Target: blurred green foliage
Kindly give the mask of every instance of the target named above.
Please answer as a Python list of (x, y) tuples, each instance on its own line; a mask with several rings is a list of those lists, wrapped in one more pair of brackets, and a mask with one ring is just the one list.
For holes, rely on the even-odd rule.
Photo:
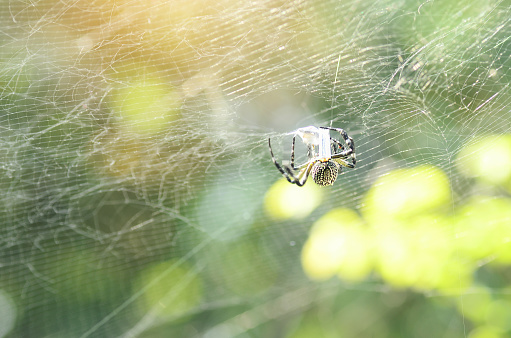
[[(293, 2), (173, 1), (79, 1), (71, 3), (48, 1), (0, 4), (1, 35), (0, 40), (0, 188), (0, 337), (108, 337), (121, 335), (143, 337), (505, 337), (511, 335), (511, 299), (509, 292), (511, 253), (511, 163), (509, 6), (505, 2), (465, 1), (424, 2), (318, 1)], [(320, 188), (310, 181), (302, 188), (289, 184), (272, 165), (266, 144), (270, 129), (289, 132), (306, 123), (334, 124), (347, 129), (358, 147), (358, 167), (343, 174), (332, 188)], [(280, 152), (277, 157), (287, 159), (290, 153)]]

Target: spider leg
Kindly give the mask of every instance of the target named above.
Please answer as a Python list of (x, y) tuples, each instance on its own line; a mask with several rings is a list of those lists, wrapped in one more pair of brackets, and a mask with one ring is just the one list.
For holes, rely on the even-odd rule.
[(272, 151), (270, 139), (268, 139), (268, 143), (271, 156), (274, 164), (281, 173), (287, 180), (289, 182), (293, 184), (296, 184), (300, 186), (302, 186), (298, 184), (299, 182), (299, 177), (296, 177), (294, 173), (290, 170), (293, 169), (289, 167), (285, 165), (284, 164), (284, 168), (277, 162)]
[(302, 186), (305, 184), (315, 163), (316, 162), (311, 162), (303, 171), (301, 174), (302, 175), (302, 179), (299, 182), (301, 183), (296, 185)]
[(346, 156), (340, 156), (340, 154), (332, 156), (332, 160), (333, 160), (340, 165), (343, 166), (350, 168), (355, 168), (355, 163), (351, 163), (342, 158)]
[(340, 154), (336, 154), (334, 155), (339, 155), (346, 156), (351, 155), (353, 165), (356, 164), (356, 160), (355, 147), (353, 139), (342, 129), (340, 128), (325, 127), (321, 127), (319, 128), (331, 130), (339, 132), (345, 141), (347, 146), (348, 146), (348, 149), (343, 150)]
[[(300, 187), (304, 185), (306, 182), (310, 174), (310, 172), (315, 162), (309, 162), (305, 168), (301, 170), (296, 180), (295, 184)], [(290, 168), (286, 166), (287, 167), (285, 167), (289, 174), (294, 176), (295, 177)]]
[(332, 147), (332, 153), (334, 154), (338, 154), (339, 152), (337, 151), (343, 151), (345, 150), (344, 146), (340, 143), (340, 141), (336, 139), (331, 137), (330, 139)]

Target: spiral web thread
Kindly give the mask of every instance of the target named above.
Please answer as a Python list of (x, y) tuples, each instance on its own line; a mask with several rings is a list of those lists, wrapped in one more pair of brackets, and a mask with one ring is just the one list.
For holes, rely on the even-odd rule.
[[(0, 244), (1, 287), (18, 309), (15, 334), (28, 336), (40, 332), (75, 336), (138, 335), (169, 320), (220, 309), (229, 314), (197, 327), (193, 334), (207, 336), (240, 334), (306, 308), (318, 300), (313, 292), (319, 287), (304, 276), (300, 266), (300, 249), (313, 222), (329, 209), (342, 206), (357, 210), (364, 206), (364, 195), (379, 175), (401, 168), (432, 164), (445, 172), (451, 183), (451, 212), (456, 213), (459, 203), (486, 188), (475, 186), (456, 169), (455, 157), (467, 143), (483, 135), (510, 133), (510, 7), (508, 2), (282, 1), (39, 1), (3, 2), (0, 6), (1, 179)], [(314, 214), (294, 221), (269, 221), (261, 205), (267, 190), (280, 176), (270, 159), (266, 139), (273, 138), (278, 160), (289, 160), (289, 132), (308, 125), (341, 127), (356, 141), (358, 168), (344, 171)], [(151, 302), (151, 288), (159, 288), (161, 297), (176, 301), (196, 284), (202, 296), (191, 294), (180, 311), (170, 313)], [(264, 292), (246, 281), (257, 278), (237, 267), (249, 264), (268, 286)], [(388, 289), (382, 280), (353, 287), (379, 294)], [(161, 290), (161, 282), (179, 275), (170, 291)], [(220, 269), (229, 282), (215, 280), (215, 269)], [(232, 244), (249, 242), (243, 250)], [(329, 291), (318, 298), (325, 300), (335, 287)], [(263, 255), (257, 241), (265, 242)], [(251, 320), (243, 327), (243, 314)], [(225, 252), (225, 242), (235, 248)], [(226, 310), (246, 306), (243, 311)]]

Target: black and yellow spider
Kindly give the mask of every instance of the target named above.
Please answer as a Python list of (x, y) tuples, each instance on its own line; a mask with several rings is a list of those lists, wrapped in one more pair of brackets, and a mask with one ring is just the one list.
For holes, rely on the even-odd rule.
[[(321, 186), (327, 186), (333, 184), (342, 170), (342, 167), (354, 168), (356, 163), (355, 145), (353, 140), (342, 128), (320, 127), (308, 126), (310, 127), (300, 128), (295, 132), (292, 140), (291, 157), (290, 165), (280, 164), (277, 162), (272, 151), (270, 139), (268, 139), (269, 148), (273, 163), (282, 174), (290, 183), (303, 186), (306, 182), (310, 174), (315, 183)], [(302, 138), (308, 149), (308, 161), (302, 165), (295, 167), (294, 162), (295, 139), (297, 134)], [(344, 140), (346, 147), (342, 145), (340, 141), (334, 138), (330, 137), (330, 130), (339, 132)]]

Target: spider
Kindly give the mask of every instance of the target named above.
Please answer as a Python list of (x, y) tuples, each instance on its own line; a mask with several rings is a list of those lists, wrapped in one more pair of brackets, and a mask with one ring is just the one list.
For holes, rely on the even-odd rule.
[[(280, 164), (275, 159), (272, 149), (270, 139), (268, 139), (268, 144), (273, 163), (285, 178), (291, 183), (301, 187), (305, 184), (310, 174), (315, 183), (321, 186), (327, 186), (333, 184), (342, 170), (342, 167), (354, 168), (356, 163), (355, 145), (353, 140), (342, 128), (322, 127), (318, 127), (310, 126), (298, 129), (294, 134), (292, 141), (290, 165)], [(308, 148), (308, 161), (300, 166), (295, 167), (294, 162), (294, 153), (296, 133), (300, 136)], [(330, 137), (330, 130), (336, 131), (340, 133), (344, 140), (346, 147), (342, 145), (340, 141), (334, 138)], [(351, 162), (347, 161), (351, 158)]]

